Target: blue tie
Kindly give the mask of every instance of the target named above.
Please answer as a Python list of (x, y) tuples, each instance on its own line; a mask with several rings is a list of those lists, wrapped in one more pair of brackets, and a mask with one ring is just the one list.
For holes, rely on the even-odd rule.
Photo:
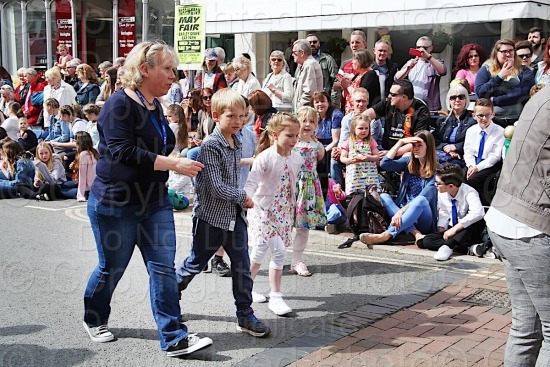
[(478, 164), (483, 160), (482, 156), (483, 156), (485, 140), (486, 133), (485, 131), (481, 131), (481, 137), (479, 146), (478, 150), (478, 154), (476, 160), (476, 164)]
[(458, 213), (456, 205), (456, 199), (451, 199), (452, 207), (452, 226), (455, 226), (458, 222)]

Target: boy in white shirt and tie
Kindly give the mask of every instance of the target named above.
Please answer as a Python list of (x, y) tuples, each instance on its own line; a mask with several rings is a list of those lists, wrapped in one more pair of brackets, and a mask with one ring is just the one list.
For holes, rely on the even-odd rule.
[(493, 105), (489, 99), (481, 98), (475, 102), (473, 116), (479, 124), (471, 126), (467, 131), (464, 146), (464, 159), (468, 168), (466, 179), (466, 183), (478, 191), (481, 200), (484, 205), (489, 205), (492, 198), (492, 186), (497, 186), (490, 183), (502, 166), (502, 149), (504, 145), (504, 129), (500, 126), (491, 122), (495, 115)]
[(430, 234), (418, 241), (418, 246), (438, 251), (433, 257), (440, 262), (448, 259), (454, 251), (466, 253), (470, 245), (482, 242), (481, 234), (485, 226), (484, 218), (484, 210), (477, 191), (463, 182), (463, 172), (459, 165), (453, 164), (448, 164), (436, 170), (436, 186), (438, 190), (438, 199), (439, 215), (438, 226), (439, 232)]

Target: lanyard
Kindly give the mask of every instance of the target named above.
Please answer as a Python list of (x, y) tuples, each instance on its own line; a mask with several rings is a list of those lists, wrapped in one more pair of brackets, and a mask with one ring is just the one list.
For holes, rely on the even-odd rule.
[(154, 100), (155, 105), (159, 112), (160, 117), (161, 121), (159, 122), (154, 115), (151, 110), (149, 110), (143, 96), (140, 91), (136, 87), (135, 92), (142, 103), (147, 109), (155, 127), (161, 137), (163, 141), (162, 146), (162, 154), (166, 156), (167, 139), (166, 124), (162, 116), (161, 106), (159, 104), (156, 98)]

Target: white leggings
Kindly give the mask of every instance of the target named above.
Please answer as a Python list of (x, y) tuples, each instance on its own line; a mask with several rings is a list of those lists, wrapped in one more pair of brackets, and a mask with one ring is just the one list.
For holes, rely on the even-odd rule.
[(308, 240), (309, 233), (309, 229), (297, 229), (293, 244), (293, 252), (292, 256), (291, 265), (293, 267), (297, 265), (302, 261), (303, 253), (307, 244)]
[(264, 258), (268, 249), (270, 249), (272, 254), (270, 263), (269, 264), (269, 268), (277, 270), (283, 269), (286, 257), (286, 249), (284, 244), (280, 236), (275, 236), (269, 239), (268, 243), (262, 243), (258, 245), (252, 247), (252, 251), (250, 255), (251, 261), (258, 264), (262, 264)]

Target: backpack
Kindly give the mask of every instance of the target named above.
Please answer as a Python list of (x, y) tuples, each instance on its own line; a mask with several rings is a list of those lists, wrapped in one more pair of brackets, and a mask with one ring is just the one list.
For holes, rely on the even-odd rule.
[(360, 190), (353, 193), (350, 201), (347, 207), (346, 213), (349, 225), (354, 235), (355, 236), (337, 247), (341, 249), (350, 247), (353, 242), (359, 240), (359, 235), (363, 233), (373, 233), (378, 234), (383, 232), (387, 229), (389, 221), (387, 212), (381, 202), (377, 185), (373, 184), (366, 187), (366, 191)]

